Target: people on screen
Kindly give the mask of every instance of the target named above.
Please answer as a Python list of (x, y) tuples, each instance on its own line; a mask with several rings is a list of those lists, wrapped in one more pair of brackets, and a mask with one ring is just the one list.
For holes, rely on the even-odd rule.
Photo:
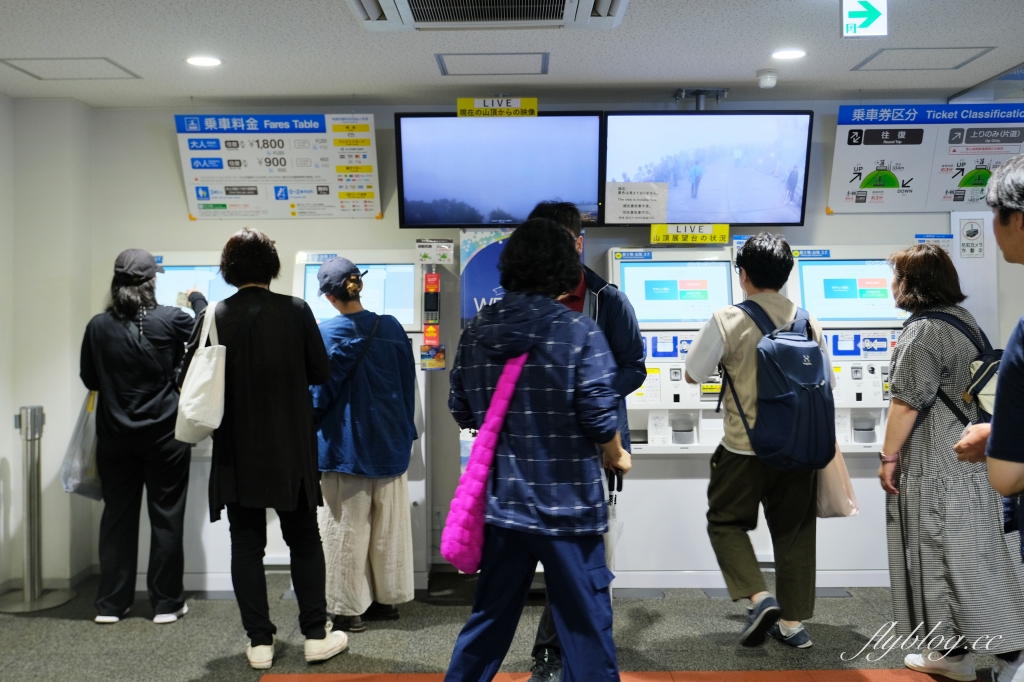
[(366, 629), (365, 621), (398, 619), (396, 605), (414, 599), (413, 547), (407, 473), (412, 443), (417, 437), (414, 416), (416, 373), (410, 339), (396, 318), (365, 310), (360, 302), (364, 274), (347, 258), (335, 258), (323, 264), (318, 273), (319, 290), (340, 314), (320, 324), (320, 331), (330, 359), (330, 380), (311, 388), (314, 414), (318, 424), (319, 465), (324, 503), (319, 512), (319, 525), (325, 548), (327, 605), (335, 630), (360, 632)]
[[(96, 600), (96, 624), (115, 624), (127, 614), (135, 596), (140, 510), (144, 488), (151, 528), (151, 550), (147, 573), (147, 590), (157, 623), (173, 623), (188, 611), (183, 592), (184, 555), (183, 530), (191, 446), (174, 439), (178, 400), (174, 374), (194, 325), (193, 317), (179, 308), (156, 304), (156, 274), (164, 270), (147, 251), (130, 248), (116, 257), (108, 307), (89, 322), (81, 346), (80, 377), (89, 391), (98, 391), (96, 459), (104, 504), (99, 537), (100, 580)], [(190, 291), (189, 303), (198, 314), (206, 308), (206, 299), (198, 291)]]

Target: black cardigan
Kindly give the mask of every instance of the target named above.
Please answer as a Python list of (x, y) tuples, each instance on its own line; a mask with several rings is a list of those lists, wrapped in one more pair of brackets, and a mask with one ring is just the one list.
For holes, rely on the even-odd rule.
[[(226, 348), (225, 414), (221, 424), (214, 434), (213, 461), (209, 487), (210, 520), (218, 520), (224, 504), (237, 503), (244, 507), (296, 511), (301, 489), (312, 512), (322, 499), (320, 495), (316, 435), (309, 386), (325, 383), (330, 375), (328, 357), (312, 311), (303, 300), (274, 293), (258, 287), (246, 287), (217, 305), (216, 318), (219, 340)], [(244, 339), (233, 338), (253, 303), (263, 297), (264, 303)], [(198, 320), (185, 357), (184, 377), (203, 326)]]

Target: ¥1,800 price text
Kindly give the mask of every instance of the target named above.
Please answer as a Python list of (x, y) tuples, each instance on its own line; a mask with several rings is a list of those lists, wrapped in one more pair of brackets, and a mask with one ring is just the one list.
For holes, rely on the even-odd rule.
[(285, 143), (283, 139), (250, 139), (250, 147), (258, 149), (285, 149)]

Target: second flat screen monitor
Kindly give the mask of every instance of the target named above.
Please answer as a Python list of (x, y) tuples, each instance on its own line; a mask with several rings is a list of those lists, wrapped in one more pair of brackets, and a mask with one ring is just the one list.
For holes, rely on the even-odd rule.
[[(812, 116), (811, 112), (674, 114), (608, 113), (605, 182), (609, 202), (621, 183), (658, 194), (653, 222), (682, 223), (726, 223), (734, 225), (797, 225), (803, 223), (806, 176)], [(606, 224), (627, 224), (632, 222), (614, 214), (613, 206), (606, 201)]]
[(655, 261), (651, 262), (623, 262), (619, 263), (622, 288), (633, 307), (638, 321), (641, 325), (657, 323), (702, 323), (710, 319), (714, 311), (732, 304), (731, 261)]
[(891, 292), (892, 270), (886, 260), (798, 260), (798, 266), (802, 307), (821, 322), (902, 321), (909, 318), (910, 314), (897, 308)]
[(538, 202), (546, 200), (570, 201), (579, 207), (585, 224), (597, 224), (599, 215), (601, 116), (596, 113), (512, 118), (473, 118), (437, 115), (424, 116), (396, 114), (396, 126), (399, 148), (400, 223), (402, 227), (519, 225)]
[[(415, 292), (414, 265), (410, 263), (394, 263), (390, 264), (359, 264), (360, 271), (367, 270), (363, 278), (364, 287), (361, 296), (361, 303), (365, 309), (381, 314), (393, 315), (402, 325), (410, 325), (415, 323)], [(304, 299), (311, 308), (318, 322), (332, 318), (339, 314), (325, 297), (318, 295), (319, 287), (317, 276), (321, 264), (306, 264), (304, 276)]]

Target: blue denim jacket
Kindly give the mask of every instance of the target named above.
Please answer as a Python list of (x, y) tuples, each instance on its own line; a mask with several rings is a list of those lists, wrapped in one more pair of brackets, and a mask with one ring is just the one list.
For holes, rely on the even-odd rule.
[(408, 470), (412, 443), (417, 437), (414, 421), (415, 391), (415, 367), (410, 341), (400, 323), (393, 316), (383, 315), (378, 331), (355, 374), (346, 384), (342, 385), (367, 341), (378, 315), (368, 310), (348, 315), (340, 315), (322, 323), (319, 328), (329, 355), (331, 372), (330, 381), (320, 386), (311, 386), (311, 391), (318, 432), (319, 469), (374, 478), (398, 476)]

